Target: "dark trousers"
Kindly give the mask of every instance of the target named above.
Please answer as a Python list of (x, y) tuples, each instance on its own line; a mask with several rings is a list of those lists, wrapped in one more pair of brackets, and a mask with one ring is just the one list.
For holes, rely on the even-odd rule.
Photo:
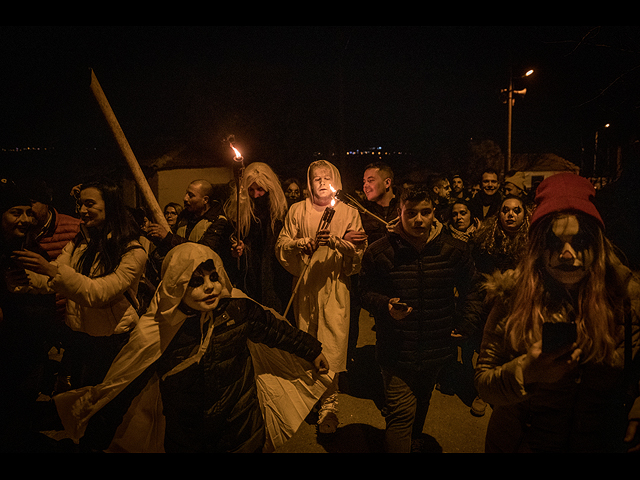
[(386, 425), (385, 438), (385, 448), (388, 453), (410, 453), (412, 440), (419, 438), (423, 430), (430, 403), (431, 398), (441, 367), (414, 372), (402, 372), (392, 371), (383, 367), (382, 372), (386, 404), (384, 413)]
[(61, 365), (61, 374), (70, 375), (72, 388), (80, 388), (86, 386), (93, 386), (102, 382), (113, 361), (129, 338), (129, 332), (110, 336), (98, 337), (92, 336), (82, 332), (78, 332), (65, 327), (63, 338), (63, 344), (64, 352)]

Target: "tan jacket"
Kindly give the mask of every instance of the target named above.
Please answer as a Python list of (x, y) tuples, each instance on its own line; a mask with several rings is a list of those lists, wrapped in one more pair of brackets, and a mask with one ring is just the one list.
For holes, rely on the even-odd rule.
[[(489, 290), (499, 294), (487, 321), (479, 357), (477, 361), (475, 383), (480, 397), (494, 408), (487, 431), (486, 448), (489, 452), (540, 451), (602, 451), (611, 447), (611, 441), (619, 448), (629, 419), (640, 419), (640, 398), (636, 396), (628, 416), (618, 395), (612, 395), (621, 379), (623, 363), (613, 366), (590, 364), (582, 364), (558, 382), (525, 385), (523, 381), (522, 364), (527, 352), (516, 352), (506, 346), (504, 339), (504, 325), (506, 318), (506, 305), (513, 301), (509, 293), (509, 288), (513, 281), (513, 271), (509, 270), (500, 278), (502, 286), (489, 285)], [(627, 286), (631, 303), (632, 331), (632, 349), (635, 359), (640, 353), (640, 285), (636, 278), (632, 278)], [(617, 347), (623, 357), (624, 342)]]
[[(58, 274), (51, 279), (29, 272), (32, 286), (42, 291), (53, 291), (67, 297), (65, 323), (73, 330), (83, 332), (93, 336), (108, 336), (132, 330), (138, 320), (136, 295), (139, 281), (144, 271), (147, 259), (147, 254), (144, 248), (135, 248), (126, 253), (114, 272), (106, 276), (95, 278), (88, 277), (76, 271), (75, 267), (86, 246), (82, 244), (73, 252), (73, 241), (67, 245), (54, 263), (58, 268)], [(91, 273), (97, 273), (97, 265), (93, 265)]]

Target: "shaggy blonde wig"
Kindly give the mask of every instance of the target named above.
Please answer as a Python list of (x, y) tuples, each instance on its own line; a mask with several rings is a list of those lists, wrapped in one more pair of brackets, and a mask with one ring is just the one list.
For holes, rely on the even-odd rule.
[[(248, 192), (249, 187), (254, 183), (265, 190), (269, 195), (269, 202), (271, 227), (275, 232), (275, 226), (278, 221), (284, 221), (288, 207), (286, 199), (279, 179), (273, 171), (266, 163), (259, 162), (255, 162), (250, 164), (245, 168), (240, 185), (240, 206), (239, 226), (236, 227), (243, 239), (248, 236), (252, 221), (256, 218), (253, 199), (250, 198)], [(237, 202), (236, 186), (234, 185), (232, 192), (224, 206), (225, 212), (227, 216), (232, 222), (236, 222)]]

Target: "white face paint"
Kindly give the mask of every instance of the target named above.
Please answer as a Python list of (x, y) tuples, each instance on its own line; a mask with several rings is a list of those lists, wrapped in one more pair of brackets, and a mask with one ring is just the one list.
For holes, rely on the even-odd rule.
[(594, 259), (593, 245), (586, 234), (581, 229), (579, 221), (574, 215), (565, 215), (554, 220), (545, 251), (543, 257), (545, 267), (548, 273), (560, 283), (568, 287), (574, 286), (580, 282), (586, 277)]
[(205, 268), (200, 267), (193, 274), (183, 300), (184, 304), (194, 310), (204, 312), (213, 310), (217, 307), (221, 297), (223, 287), (219, 279), (218, 274), (215, 269)]
[(510, 232), (517, 232), (524, 223), (525, 215), (525, 211), (522, 204), (519, 200), (509, 198), (503, 202), (503, 204), (499, 216), (501, 223), (505, 231)]

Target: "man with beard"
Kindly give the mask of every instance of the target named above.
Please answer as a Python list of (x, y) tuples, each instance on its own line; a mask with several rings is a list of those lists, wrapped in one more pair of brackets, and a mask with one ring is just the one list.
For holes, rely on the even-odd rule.
[(481, 190), (470, 202), (470, 208), (473, 214), (482, 221), (487, 218), (496, 214), (499, 210), (502, 200), (502, 196), (499, 191), (500, 186), (498, 172), (492, 168), (488, 168), (483, 171), (481, 179)]

